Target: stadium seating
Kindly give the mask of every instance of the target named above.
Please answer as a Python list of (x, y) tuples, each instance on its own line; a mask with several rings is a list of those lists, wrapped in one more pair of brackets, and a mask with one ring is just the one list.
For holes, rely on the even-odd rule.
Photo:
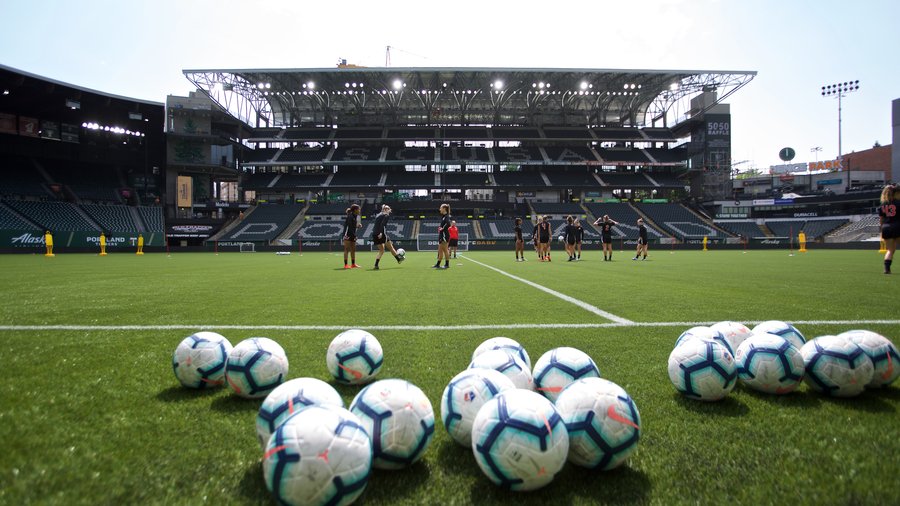
[(587, 161), (594, 162), (598, 161), (591, 150), (585, 146), (549, 146), (544, 149), (551, 163), (579, 162), (583, 162)]
[(641, 129), (641, 132), (653, 141), (674, 142), (677, 140), (675, 136), (671, 130), (667, 128), (658, 128), (648, 127)]
[(260, 189), (268, 187), (278, 174), (274, 173), (244, 173), (243, 178), (243, 187), (246, 189)]
[(650, 187), (655, 187), (643, 174), (624, 172), (602, 172), (598, 175), (608, 186), (629, 188)]
[(448, 161), (477, 162), (490, 163), (490, 158), (489, 149), (482, 147), (470, 147), (446, 147), (441, 149), (441, 160)]
[(533, 127), (506, 127), (496, 126), (491, 129), (493, 139), (500, 140), (506, 139), (510, 140), (533, 139), (537, 139), (541, 138), (540, 134), (538, 129)]
[(653, 172), (644, 174), (663, 187), (684, 187), (687, 183), (679, 179), (677, 175), (673, 173), (663, 172)]
[(291, 222), (302, 210), (303, 206), (292, 204), (264, 204), (258, 206), (240, 223), (219, 241), (255, 242), (269, 241), (275, 239)]
[[(639, 235), (639, 229), (636, 223), (637, 219), (641, 217), (628, 203), (588, 203), (584, 205), (591, 211), (595, 219), (603, 218), (601, 216), (607, 215), (614, 221), (618, 222), (620, 225), (614, 226), (612, 230), (614, 239), (621, 239), (636, 240)], [(648, 231), (648, 237), (662, 237), (664, 234), (657, 230), (651, 224), (646, 224)]]
[(475, 140), (482, 139), (489, 139), (487, 127), (473, 127), (451, 126), (441, 128), (441, 137), (445, 139)]
[(138, 213), (144, 224), (147, 232), (164, 232), (163, 207), (138, 206), (137, 209)]
[(765, 233), (760, 228), (755, 221), (740, 221), (718, 222), (718, 221), (714, 223), (719, 227), (737, 236), (750, 239), (757, 238), (763, 238), (767, 237)]
[(122, 205), (86, 204), (82, 204), (82, 208), (94, 221), (100, 225), (102, 230), (108, 232), (135, 232), (139, 229), (133, 218), (129, 207)]
[(551, 186), (566, 188), (589, 186), (599, 186), (599, 183), (591, 170), (582, 168), (576, 168), (569, 170), (545, 170), (544, 173), (550, 181)]
[(641, 150), (629, 148), (597, 148), (597, 151), (603, 161), (608, 162), (626, 162), (638, 165), (642, 165), (650, 163), (650, 161)]
[(544, 159), (537, 147), (520, 146), (518, 147), (496, 147), (492, 149), (496, 162), (501, 163), (517, 163), (544, 164)]
[(848, 223), (846, 226), (836, 229), (829, 233), (829, 242), (847, 242), (866, 239), (880, 235), (880, 221), (878, 215), (872, 214), (864, 217), (858, 221)]
[(600, 127), (592, 129), (595, 136), (602, 141), (617, 141), (640, 140), (645, 140), (638, 129), (630, 128)]
[[(387, 230), (387, 234), (390, 239), (394, 241), (408, 241), (414, 239), (413, 233), (415, 220), (411, 220), (399, 218), (392, 216), (388, 223)], [(357, 237), (371, 239), (374, 228), (374, 216), (370, 216), (369, 219), (363, 221), (363, 227)]]
[(805, 222), (804, 220), (778, 220), (780, 221), (767, 220), (765, 224), (773, 234), (775, 237), (790, 237), (792, 236), (796, 238), (797, 234), (801, 231)]
[(494, 172), (493, 176), (498, 186), (509, 187), (546, 187), (545, 181), (539, 172), (532, 170), (526, 170), (522, 171), (502, 171)]
[(315, 148), (299, 147), (284, 149), (278, 157), (276, 161), (281, 162), (308, 162), (321, 163), (327, 156), (331, 148), (328, 147)]
[(320, 187), (324, 185), (331, 173), (319, 173), (283, 174), (276, 182), (273, 188), (278, 189)]
[(22, 219), (9, 208), (4, 205), (0, 204), (0, 230), (41, 230), (36, 226)]
[(332, 187), (337, 186), (352, 187), (359, 188), (363, 187), (376, 186), (380, 181), (382, 174), (381, 170), (376, 168), (370, 168), (361, 170), (345, 169), (340, 169), (334, 176), (330, 184)]
[(808, 220), (802, 229), (808, 240), (814, 240), (824, 236), (834, 230), (848, 222), (846, 219), (830, 219), (826, 220)]
[(247, 151), (245, 155), (245, 162), (248, 163), (259, 162), (257, 163), (269, 162), (277, 154), (278, 150), (277, 148), (258, 148), (251, 151)]
[(586, 214), (584, 210), (580, 205), (573, 203), (544, 203), (532, 202), (532, 207), (537, 215), (548, 215), (553, 218), (560, 219), (566, 216), (571, 215), (576, 217), (580, 217)]
[(385, 159), (393, 161), (409, 162), (411, 163), (420, 162), (424, 164), (435, 161), (435, 149), (430, 147), (402, 147), (389, 147), (386, 152)]
[(378, 161), (382, 152), (382, 147), (378, 146), (353, 147), (343, 146), (339, 146), (334, 152), (331, 157), (331, 161), (353, 162), (360, 161)]
[(317, 204), (311, 204), (307, 210), (305, 215), (340, 215), (342, 216), (346, 214), (346, 209), (352, 204), (348, 203), (321, 203)]
[(55, 232), (60, 231), (98, 231), (98, 226), (90, 222), (73, 203), (50, 201), (45, 202), (35, 201), (20, 201), (12, 200), (4, 202), (16, 211), (31, 221), (45, 229)]
[(587, 128), (544, 127), (543, 130), (546, 137), (552, 139), (577, 139), (592, 140), (593, 138)]
[(481, 172), (445, 172), (440, 174), (441, 187), (454, 187), (475, 186), (479, 187), (490, 186), (490, 174)]
[(334, 139), (382, 139), (382, 128), (339, 128), (335, 130)]
[(47, 199), (52, 198), (52, 193), (44, 186), (46, 182), (39, 172), (35, 170), (30, 161), (24, 158), (10, 157), (2, 161), (0, 168), (3, 172), (3, 176), (0, 180), (0, 197), (37, 197)]
[(701, 238), (705, 236), (712, 238), (723, 238), (723, 233), (715, 228), (711, 223), (706, 222), (680, 204), (636, 204), (637, 208), (659, 226), (664, 228), (669, 233), (680, 239), (687, 238)]
[(330, 138), (334, 130), (331, 128), (297, 128), (295, 129), (289, 129), (285, 131), (283, 138), (289, 140), (326, 140)]
[(683, 149), (648, 148), (644, 150), (658, 163), (675, 163), (684, 162), (687, 158), (687, 151)]
[(435, 186), (435, 173), (431, 172), (405, 171), (388, 172), (385, 186), (390, 187), (400, 187), (408, 189), (429, 188)]
[[(437, 218), (430, 218), (425, 220), (421, 220), (419, 229), (420, 233), (429, 234), (438, 234), (437, 229), (440, 224), (440, 220)], [(473, 222), (463, 219), (458, 219), (451, 216), (451, 218), (457, 222), (457, 227), (460, 233), (468, 234), (469, 238), (474, 239), (475, 236)]]
[[(514, 219), (482, 219), (478, 221), (484, 239), (513, 239), (515, 236), (515, 226)], [(523, 220), (522, 226), (523, 236), (527, 241), (530, 236), (533, 225), (530, 221)]]
[(393, 127), (387, 129), (387, 138), (392, 139), (435, 139), (435, 127)]

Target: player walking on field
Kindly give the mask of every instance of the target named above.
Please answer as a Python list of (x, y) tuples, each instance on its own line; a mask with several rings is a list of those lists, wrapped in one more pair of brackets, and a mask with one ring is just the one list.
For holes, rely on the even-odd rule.
[(515, 225), (514, 229), (515, 233), (515, 242), (516, 262), (525, 261), (524, 252), (524, 242), (522, 230), (522, 218), (515, 218)]
[(373, 238), (373, 243), (378, 247), (378, 251), (375, 262), (374, 270), (379, 270), (379, 262), (384, 253), (386, 244), (399, 265), (405, 258), (398, 256), (392, 242), (388, 237), (386, 231), (386, 226), (389, 220), (391, 212), (391, 207), (386, 204), (382, 206), (382, 211), (376, 216), (374, 225)]
[(576, 230), (574, 223), (574, 218), (571, 216), (566, 216), (566, 225), (564, 231), (565, 248), (568, 255), (568, 261), (575, 261), (575, 256)]
[(882, 238), (885, 242), (886, 252), (884, 258), (884, 274), (891, 274), (891, 269), (892, 259), (895, 252), (898, 239), (900, 239), (900, 216), (898, 216), (898, 210), (900, 210), (900, 190), (897, 185), (889, 185), (884, 187), (880, 199), (880, 205), (878, 212), (880, 219)]
[[(359, 268), (359, 265), (356, 264), (357, 230), (363, 225), (359, 222), (360, 208), (358, 204), (353, 204), (346, 211), (343, 233), (344, 263), (344, 269)], [(348, 265), (348, 252), (352, 263)]]
[(581, 224), (579, 219), (575, 218), (574, 224), (576, 228), (576, 236), (575, 251), (577, 255), (576, 260), (580, 261), (583, 240), (584, 234), (584, 229)]
[(636, 256), (631, 260), (637, 260), (643, 252), (643, 256), (642, 260), (646, 260), (647, 256), (648, 241), (647, 236), (647, 230), (645, 226), (642, 218), (638, 218), (637, 223), (639, 227), (639, 237), (636, 250)]
[[(445, 203), (440, 206), (439, 211), (442, 217), (441, 222), (438, 228), (438, 248), (437, 263), (431, 268), (445, 269), (449, 269), (449, 238), (450, 240), (449, 230), (451, 225), (450, 206)], [(443, 266), (440, 265), (442, 258), (445, 262)]]
[(538, 239), (538, 250), (541, 257), (541, 261), (551, 262), (550, 253), (550, 244), (552, 232), (552, 227), (549, 221), (549, 216), (543, 215), (538, 225), (537, 237)]
[(541, 219), (539, 216), (537, 223), (534, 224), (531, 236), (533, 245), (535, 250), (539, 257), (540, 261), (543, 261), (543, 254), (539, 245), (539, 239), (538, 232)]
[(604, 215), (593, 223), (596, 226), (600, 226), (601, 230), (601, 240), (604, 256), (604, 261), (612, 261), (612, 227), (619, 224), (619, 223), (611, 219), (608, 215)]

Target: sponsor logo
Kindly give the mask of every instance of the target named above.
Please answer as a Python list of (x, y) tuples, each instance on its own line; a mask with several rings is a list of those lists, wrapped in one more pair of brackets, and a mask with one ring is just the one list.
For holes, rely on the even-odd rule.
[(781, 243), (781, 241), (779, 240), (766, 239), (759, 242), (762, 244), (768, 244), (777, 245)]
[(30, 233), (25, 233), (19, 236), (11, 238), (11, 245), (44, 245), (44, 237), (41, 235), (34, 235)]

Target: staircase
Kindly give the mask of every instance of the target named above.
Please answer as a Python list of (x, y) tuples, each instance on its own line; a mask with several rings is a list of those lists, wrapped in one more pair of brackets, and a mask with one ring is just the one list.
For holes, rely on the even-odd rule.
[(276, 240), (286, 239), (290, 239), (294, 237), (305, 222), (305, 214), (308, 210), (310, 206), (308, 199), (305, 206), (290, 223), (279, 236), (276, 237)]

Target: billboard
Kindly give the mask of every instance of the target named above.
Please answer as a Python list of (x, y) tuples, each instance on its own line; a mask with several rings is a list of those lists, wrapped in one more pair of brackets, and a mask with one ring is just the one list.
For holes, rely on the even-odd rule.
[(176, 190), (177, 196), (177, 207), (192, 207), (192, 197), (193, 193), (192, 186), (192, 177), (188, 176), (177, 176), (177, 186)]
[(42, 120), (40, 123), (41, 128), (39, 134), (41, 138), (47, 139), (60, 140), (60, 123), (58, 122), (46, 120)]
[(19, 134), (23, 136), (35, 137), (39, 137), (39, 123), (38, 119), (21, 116), (19, 118)]

